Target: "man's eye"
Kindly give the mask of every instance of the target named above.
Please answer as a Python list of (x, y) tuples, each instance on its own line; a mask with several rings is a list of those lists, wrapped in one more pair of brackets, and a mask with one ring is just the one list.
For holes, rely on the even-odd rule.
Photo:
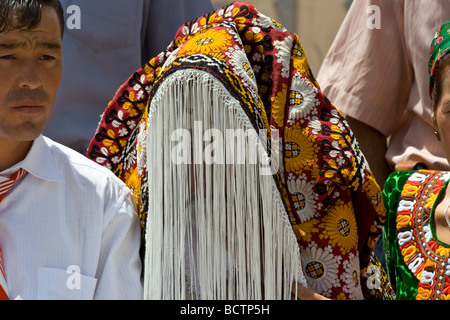
[(3, 55), (5, 56), (0, 56), (0, 59), (5, 60), (13, 60), (16, 58), (12, 55)]
[(48, 61), (55, 60), (55, 57), (48, 55), (44, 55), (39, 59)]

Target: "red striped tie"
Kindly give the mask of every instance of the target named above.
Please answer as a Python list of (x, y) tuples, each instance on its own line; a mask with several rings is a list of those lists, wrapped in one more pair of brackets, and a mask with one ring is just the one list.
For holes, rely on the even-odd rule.
[[(23, 177), (26, 172), (27, 171), (21, 168), (8, 178), (0, 178), (0, 203), (4, 198), (8, 192), (16, 181)], [(3, 261), (3, 257), (2, 252), (0, 247), (0, 300), (9, 300), (7, 284), (5, 271)]]

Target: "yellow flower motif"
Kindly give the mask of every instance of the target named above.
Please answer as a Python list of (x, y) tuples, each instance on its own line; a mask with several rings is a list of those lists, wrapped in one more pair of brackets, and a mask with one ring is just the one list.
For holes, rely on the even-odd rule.
[(247, 30), (244, 35), (244, 36), (248, 42), (249, 41), (259, 42), (263, 40), (263, 36), (259, 33), (254, 33), (253, 31), (249, 30)]
[(127, 140), (120, 140), (119, 143), (122, 147), (125, 147), (127, 143)]
[(119, 150), (119, 148), (115, 145), (111, 145), (109, 151), (110, 149), (110, 153), (113, 154), (118, 152)]
[(240, 30), (246, 26), (246, 19), (243, 17), (239, 17), (235, 19), (235, 21), (238, 26)]
[(231, 42), (232, 36), (225, 30), (217, 30), (211, 29), (204, 32), (200, 32), (195, 35), (190, 39), (182, 46), (178, 55), (199, 53), (204, 54), (211, 54), (223, 51), (232, 45)]
[(142, 112), (144, 109), (146, 105), (145, 103), (138, 103), (137, 106), (138, 109)]
[(359, 187), (360, 183), (360, 179), (358, 176), (353, 182), (351, 185), (351, 186), (353, 190), (357, 190)]
[(437, 194), (435, 193), (430, 193), (430, 194), (427, 200), (426, 201), (424, 208), (432, 208), (432, 207), (435, 202), (437, 198)]
[(276, 96), (271, 98), (273, 107), (272, 110), (274, 120), (277, 125), (281, 127), (284, 123), (285, 115), (286, 97), (287, 93), (287, 85), (283, 83), (281, 91), (277, 92)]
[(107, 136), (112, 139), (104, 139), (103, 141), (103, 145), (107, 147), (110, 147), (114, 142), (115, 137), (115, 133), (112, 129), (108, 129), (110, 130), (107, 130)]
[(201, 26), (205, 26), (207, 23), (211, 21), (211, 18), (216, 19), (216, 14), (214, 13), (208, 20), (204, 17), (203, 17), (200, 19), (198, 21)]
[(440, 246), (437, 250), (436, 248), (436, 252), (438, 255), (445, 256), (447, 258), (449, 258), (450, 256), (450, 249), (448, 248), (447, 248)]
[(401, 250), (402, 256), (403, 256), (406, 263), (409, 263), (413, 261), (410, 261), (415, 255), (417, 251), (417, 248), (413, 245), (411, 245)]
[(430, 267), (434, 269), (436, 269), (438, 267), (437, 263), (432, 261), (433, 260), (426, 259), (424, 267), (427, 268), (425, 267)]
[(336, 300), (347, 300), (346, 295), (342, 292), (341, 292), (337, 295)]
[(283, 25), (282, 25), (276, 21), (272, 19), (273, 24), (274, 24), (277, 29), (283, 29), (284, 28)]
[[(153, 69), (148, 65), (146, 64), (144, 67), (144, 71), (146, 74), (150, 74), (151, 73)], [(150, 65), (154, 66), (156, 61), (156, 59), (154, 58), (152, 58), (149, 63)]]
[(345, 138), (343, 139), (339, 139), (338, 142), (340, 147), (342, 148), (346, 148), (349, 144)]
[(149, 73), (147, 76), (147, 80), (149, 83), (153, 83), (158, 75), (159, 75), (161, 71), (161, 67), (157, 67), (159, 68), (156, 68), (155, 72)]
[(120, 164), (116, 167), (114, 171), (113, 171), (115, 175), (121, 179), (122, 179), (124, 171), (123, 170), (123, 163), (118, 163)]
[(127, 113), (131, 116), (129, 117), (134, 117), (138, 115), (139, 113), (135, 108), (131, 108), (127, 110)]
[(316, 227), (319, 221), (316, 219), (312, 219), (297, 226), (301, 240), (306, 241), (304, 242), (309, 242), (311, 241), (311, 237), (313, 233), (316, 233), (320, 230)]
[(239, 17), (234, 20), (238, 28), (239, 33), (240, 32), (247, 26), (246, 21), (247, 20), (243, 17)]
[(177, 47), (178, 47), (185, 41), (187, 37), (185, 36), (179, 36), (181, 37), (177, 37), (175, 40), (175, 42), (174, 42)]
[(336, 169), (334, 170), (327, 170), (325, 173), (325, 177), (329, 179), (334, 177), (335, 173), (336, 175), (337, 165), (334, 159), (330, 159), (328, 162), (328, 164), (332, 169)]
[[(265, 53), (264, 52), (264, 47), (261, 45), (257, 45), (255, 49), (261, 54)], [(246, 51), (248, 55), (249, 52)]]
[(406, 197), (413, 197), (417, 194), (419, 187), (420, 186), (415, 186), (408, 183), (406, 183), (401, 193), (401, 196)]
[(297, 35), (296, 36), (295, 41), (292, 52), (292, 60), (294, 68), (299, 71), (299, 72), (308, 76), (309, 77), (310, 76), (309, 67), (309, 66), (306, 55), (299, 39)]
[(401, 230), (402, 228), (406, 226), (410, 227), (412, 225), (411, 220), (411, 216), (409, 215), (402, 214), (398, 214), (397, 219), (396, 217), (397, 225), (397, 230)]
[(416, 272), (416, 277), (417, 279), (421, 279), (423, 275), (423, 273), (425, 269), (430, 267), (434, 269), (438, 268), (437, 267), (437, 264), (434, 262), (426, 258), (425, 263), (424, 263), (419, 266)]
[(364, 183), (362, 187), (363, 192), (365, 192), (369, 197), (372, 201), (372, 203), (376, 206), (380, 205), (380, 204), (382, 200), (381, 190), (378, 184), (375, 179), (370, 178), (367, 183)]
[(431, 294), (431, 290), (426, 289), (422, 287), (419, 287), (417, 293), (416, 300), (430, 300)]
[(157, 67), (155, 67), (157, 63), (156, 60), (156, 58), (152, 58), (149, 62), (149, 63), (144, 66), (144, 71), (146, 75), (147, 80), (149, 83), (153, 83), (153, 80), (154, 82), (156, 76), (161, 72), (161, 66)]
[[(236, 8), (233, 8), (232, 12), (232, 16), (234, 17), (239, 13), (240, 9), (238, 7), (234, 7)], [(245, 21), (245, 18), (241, 18), (244, 19)]]
[(289, 172), (295, 172), (303, 168), (313, 162), (317, 162), (317, 155), (315, 151), (314, 144), (309, 137), (304, 135), (301, 130), (295, 127), (291, 127), (286, 129), (285, 136), (284, 147), (285, 151), (286, 165), (286, 170)]
[[(134, 105), (130, 102), (128, 101), (124, 103), (123, 106), (124, 109), (129, 111), (131, 106)], [(134, 92), (130, 92), (130, 95), (128, 96), (132, 102), (133, 100), (134, 102)], [(133, 110), (132, 108), (131, 110)]]
[(343, 254), (345, 254), (352, 249), (356, 248), (358, 244), (358, 240), (357, 227), (353, 208), (351, 204), (343, 204), (341, 205), (336, 205), (331, 208), (323, 222), (324, 222), (327, 235), (330, 239), (330, 243), (334, 246), (338, 246)]
[(336, 125), (332, 125), (331, 127), (331, 131), (336, 133), (331, 134), (331, 137), (336, 140), (339, 140), (341, 137), (342, 132), (341, 132), (340, 128)]
[(251, 52), (252, 48), (250, 45), (245, 44), (244, 46), (244, 50), (246, 54), (249, 54)]
[(217, 15), (215, 11), (211, 16), (208, 17), (208, 21), (206, 18), (207, 17), (202, 17), (199, 21), (199, 22), (201, 26), (205, 26), (206, 24), (211, 23), (222, 18), (222, 17)]

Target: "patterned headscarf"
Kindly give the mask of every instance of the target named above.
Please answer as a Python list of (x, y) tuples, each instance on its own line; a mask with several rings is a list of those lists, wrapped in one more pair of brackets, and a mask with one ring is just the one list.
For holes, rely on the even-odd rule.
[(430, 48), (430, 57), (428, 65), (428, 69), (430, 76), (430, 85), (429, 89), (430, 93), (430, 96), (432, 96), (432, 91), (434, 86), (434, 82), (437, 69), (438, 62), (444, 57), (445, 57), (450, 50), (450, 21), (446, 22), (440, 27), (431, 43)]
[[(284, 213), (299, 246), (303, 272), (309, 285), (320, 293), (335, 299), (362, 299), (364, 295), (381, 295), (378, 286), (366, 286), (368, 278), (375, 273), (367, 272), (373, 249), (385, 219), (385, 212), (379, 188), (352, 132), (343, 116), (322, 93), (310, 70), (304, 51), (297, 35), (289, 32), (277, 22), (259, 12), (251, 5), (236, 2), (221, 9), (189, 22), (182, 26), (167, 49), (134, 73), (119, 89), (107, 108), (88, 151), (88, 157), (112, 170), (134, 191), (139, 206), (143, 231), (146, 226), (148, 216), (159, 214), (149, 211), (149, 196), (156, 197), (148, 186), (151, 179), (148, 172), (156, 160), (146, 158), (146, 139), (152, 139), (149, 129), (155, 96), (162, 92), (165, 83), (198, 71), (216, 79), (231, 98), (238, 102), (246, 122), (256, 131), (279, 132), (278, 140), (280, 161), (272, 163), (278, 168), (272, 177), (281, 201)], [(172, 104), (162, 106), (170, 112), (176, 113), (175, 105), (180, 97), (174, 97)], [(265, 144), (265, 150), (273, 159), (276, 155), (271, 144)], [(257, 186), (250, 181), (246, 192)], [(201, 81), (191, 81), (194, 87)], [(169, 146), (161, 144), (159, 151)], [(220, 96), (219, 89), (212, 96)]]

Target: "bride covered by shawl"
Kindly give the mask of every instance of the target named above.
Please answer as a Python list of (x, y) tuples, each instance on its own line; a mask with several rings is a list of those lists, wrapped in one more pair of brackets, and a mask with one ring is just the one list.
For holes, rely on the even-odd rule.
[(385, 219), (380, 190), (352, 132), (341, 114), (322, 93), (311, 72), (299, 38), (272, 19), (260, 13), (251, 5), (236, 2), (183, 25), (167, 49), (134, 73), (119, 89), (106, 110), (88, 151), (90, 158), (114, 171), (134, 192), (139, 209), (143, 232), (144, 288), (146, 299), (287, 299), (298, 297), (314, 298), (305, 294), (304, 287), (331, 299), (362, 299), (383, 296), (380, 266), (371, 264), (372, 251)]

